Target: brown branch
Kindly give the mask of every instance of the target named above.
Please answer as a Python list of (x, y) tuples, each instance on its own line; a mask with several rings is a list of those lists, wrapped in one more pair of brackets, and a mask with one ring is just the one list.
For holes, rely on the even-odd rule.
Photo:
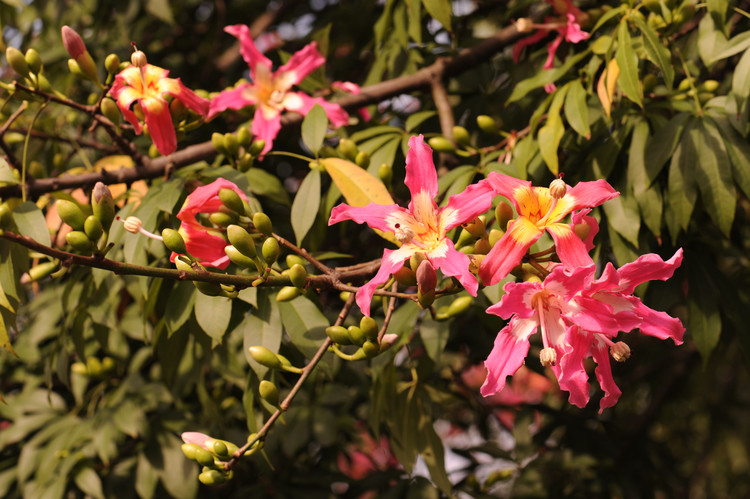
[(6, 122), (0, 129), (0, 137), (6, 133), (14, 121), (26, 110), (28, 106), (28, 102), (24, 101), (14, 113), (8, 118)]
[[(519, 34), (515, 26), (511, 25), (499, 31), (496, 35), (460, 52), (456, 56), (445, 58), (410, 75), (399, 77), (362, 88), (360, 94), (345, 96), (334, 101), (349, 111), (398, 95), (431, 86), (436, 63), (442, 65), (445, 78), (456, 75), (483, 62), (519, 38)], [(100, 181), (106, 184), (125, 183), (162, 176), (170, 163), (177, 169), (202, 160), (209, 161), (217, 154), (211, 142), (202, 143), (187, 147), (166, 157), (161, 157), (148, 161), (144, 158), (144, 163), (136, 168), (127, 168), (116, 171), (98, 172), (73, 176), (62, 179), (41, 179), (29, 183), (27, 187), (29, 196), (36, 196), (57, 190), (91, 186)], [(20, 196), (20, 188), (16, 186), (0, 187), (0, 198), (16, 197)], [(282, 126), (289, 126), (301, 122), (302, 116), (295, 113), (282, 115)]]
[(28, 129), (21, 127), (16, 128), (14, 127), (8, 131), (25, 134), (30, 133), (33, 138), (73, 144), (77, 144), (79, 146), (98, 150), (106, 154), (113, 154), (121, 150), (114, 146), (103, 144), (97, 141), (80, 138), (68, 138), (54, 135), (33, 129), (29, 131)]
[(450, 103), (448, 93), (444, 84), (444, 61), (441, 57), (432, 66), (434, 70), (431, 81), (431, 93), (438, 114), (442, 135), (446, 137), (450, 140), (453, 140), (453, 129), (455, 122), (452, 107)]

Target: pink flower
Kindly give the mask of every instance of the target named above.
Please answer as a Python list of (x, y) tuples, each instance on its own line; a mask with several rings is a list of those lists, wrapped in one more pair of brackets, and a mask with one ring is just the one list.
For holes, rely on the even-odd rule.
[(345, 220), (353, 220), (358, 223), (366, 223), (372, 228), (393, 233), (402, 244), (398, 250), (384, 250), (381, 266), (376, 276), (357, 291), (357, 302), (364, 314), (370, 315), (370, 302), (376, 288), (388, 280), (389, 276), (401, 269), (405, 261), (416, 253), (424, 253), (434, 268), (440, 268), (445, 276), (455, 276), (472, 295), (476, 296), (478, 285), (476, 277), (469, 272), (469, 257), (455, 249), (452, 241), (446, 237), (447, 231), (463, 223), (471, 221), (489, 209), (495, 194), (486, 181), (471, 185), (462, 193), (452, 196), (446, 206), (439, 209), (433, 199), (438, 193), (437, 176), (430, 147), (424, 143), (424, 137), (420, 135), (409, 139), (410, 150), (407, 155), (405, 183), (410, 190), (412, 198), (407, 210), (397, 205), (380, 205), (372, 203), (363, 207), (353, 207), (343, 203), (333, 208), (329, 225)]
[[(182, 223), (179, 231), (185, 242), (188, 253), (199, 260), (202, 265), (225, 269), (229, 264), (229, 259), (224, 250), (227, 243), (226, 239), (221, 235), (223, 231), (217, 228), (208, 227), (200, 223), (196, 218), (199, 213), (209, 214), (220, 210), (223, 206), (219, 198), (219, 191), (223, 188), (234, 190), (243, 200), (247, 201), (247, 196), (233, 183), (223, 178), (219, 178), (210, 184), (196, 188), (192, 193), (188, 195), (183, 206), (177, 214)], [(177, 255), (174, 251), (169, 259), (174, 262)]]
[(578, 238), (570, 224), (560, 223), (561, 220), (574, 210), (596, 206), (619, 195), (605, 180), (578, 183), (575, 187), (567, 189), (564, 195), (559, 199), (552, 196), (548, 187), (531, 187), (531, 182), (517, 179), (496, 172), (488, 177), (488, 181), (495, 191), (509, 199), (515, 206), (518, 217), (509, 224), (506, 232), (482, 261), (479, 274), (485, 284), (492, 285), (503, 279), (515, 266), (519, 264), (529, 248), (539, 239), (544, 231), (549, 232), (555, 243), (557, 253), (561, 261), (568, 266), (587, 266), (593, 263), (588, 253), (590, 249)]
[(168, 78), (169, 71), (152, 65), (145, 65), (142, 69), (131, 65), (116, 75), (114, 84), (109, 92), (116, 101), (125, 118), (132, 124), (137, 134), (141, 134), (142, 126), (137, 115), (142, 114), (156, 148), (163, 155), (169, 155), (177, 149), (177, 139), (166, 96), (177, 98), (187, 107), (193, 110), (205, 118), (209, 109), (209, 100), (200, 97), (181, 83), (180, 79)]
[(317, 104), (324, 108), (332, 124), (337, 127), (348, 123), (348, 114), (337, 104), (330, 103), (321, 98), (313, 98), (304, 93), (292, 91), (292, 87), (298, 84), (314, 70), (326, 61), (319, 52), (314, 41), (293, 55), (289, 61), (273, 73), (271, 61), (260, 52), (253, 41), (248, 27), (244, 25), (225, 26), (225, 31), (240, 39), (242, 56), (250, 67), (250, 73), (253, 83), (242, 83), (232, 89), (224, 91), (210, 102), (210, 117), (228, 109), (239, 109), (251, 105), (257, 105), (252, 124), (252, 133), (259, 139), (265, 140), (264, 154), (272, 148), (272, 144), (281, 127), (281, 114), (284, 110), (296, 112), (305, 115)]
[(180, 435), (183, 442), (187, 444), (194, 444), (199, 446), (210, 452), (214, 451), (213, 450), (213, 443), (215, 440), (214, 438), (208, 435), (198, 432), (184, 432)]
[(589, 399), (588, 377), (583, 366), (583, 359), (591, 355), (597, 363), (596, 375), (605, 394), (599, 405), (602, 410), (615, 404), (619, 398), (620, 391), (614, 382), (607, 353), (619, 361), (627, 359), (631, 352), (625, 343), (612, 341), (620, 332), (640, 328), (641, 332), (661, 339), (672, 338), (676, 344), (681, 344), (684, 329), (680, 321), (664, 313), (648, 308), (632, 293), (637, 285), (648, 280), (669, 278), (681, 263), (683, 250), (679, 250), (667, 263), (655, 254), (645, 255), (618, 270), (609, 264), (600, 278), (594, 280), (595, 266), (570, 268), (558, 264), (543, 282), (508, 283), (505, 287), (505, 294), (499, 303), (490, 307), (487, 311), (510, 320), (496, 338), (494, 347), (485, 363), (489, 375), (480, 392), (486, 396), (499, 392), (505, 385), (506, 377), (513, 374), (521, 365), (529, 350), (529, 336), (540, 328), (544, 347), (540, 354), (542, 364), (552, 368), (562, 389), (570, 392), (570, 402), (580, 407), (585, 406)]

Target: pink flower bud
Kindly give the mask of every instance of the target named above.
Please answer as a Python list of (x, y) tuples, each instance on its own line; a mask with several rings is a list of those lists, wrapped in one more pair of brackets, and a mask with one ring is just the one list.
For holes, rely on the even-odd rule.
[(79, 34), (67, 25), (62, 27), (62, 39), (65, 49), (73, 59), (76, 59), (87, 50), (83, 41)]
[(423, 293), (434, 291), (437, 284), (437, 278), (435, 270), (429, 260), (424, 260), (419, 266), (416, 273), (418, 289)]

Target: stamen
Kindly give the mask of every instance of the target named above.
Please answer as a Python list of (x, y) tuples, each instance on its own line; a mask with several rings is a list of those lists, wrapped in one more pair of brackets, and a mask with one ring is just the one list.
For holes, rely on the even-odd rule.
[(142, 226), (143, 225), (142, 221), (138, 218), (134, 216), (129, 216), (124, 221), (121, 217), (117, 216), (116, 219), (117, 221), (121, 221), (124, 225), (125, 230), (132, 233), (140, 233), (152, 239), (163, 241), (163, 237), (145, 230)]
[(411, 228), (407, 226), (402, 226), (398, 222), (394, 226), (395, 229), (394, 232), (396, 239), (403, 244), (410, 242), (414, 238), (415, 234)]
[(540, 361), (543, 367), (548, 367), (556, 365), (557, 358), (555, 349), (550, 347), (546, 347), (541, 350), (540, 355)]
[(540, 353), (540, 360), (543, 366), (548, 367), (556, 364), (557, 359), (555, 349), (550, 346), (546, 329), (545, 324), (543, 304), (544, 298), (538, 292), (532, 299), (532, 303), (534, 304), (537, 311), (541, 332), (542, 340), (544, 347)]
[(610, 347), (610, 353), (614, 360), (618, 362), (623, 362), (628, 359), (631, 355), (631, 351), (629, 347), (626, 343), (622, 342), (617, 342)]
[(552, 203), (550, 207), (544, 217), (537, 222), (537, 225), (544, 225), (548, 220), (550, 216), (554, 211), (559, 199), (561, 199), (566, 195), (567, 191), (567, 187), (564, 181), (559, 177), (552, 181), (549, 188), (549, 193), (552, 198)]

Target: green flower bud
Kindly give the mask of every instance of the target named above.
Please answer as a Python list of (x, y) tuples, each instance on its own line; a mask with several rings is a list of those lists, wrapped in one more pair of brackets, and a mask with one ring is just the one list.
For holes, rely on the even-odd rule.
[(277, 356), (277, 355), (267, 348), (261, 345), (249, 347), (249, 351), (253, 359), (258, 363), (266, 367), (273, 369), (281, 369), (282, 363)]
[(331, 340), (338, 344), (345, 345), (351, 344), (351, 339), (347, 330), (347, 329), (342, 326), (329, 326), (326, 330), (326, 334)]
[(25, 58), (29, 69), (32, 73), (37, 74), (42, 70), (42, 61), (40, 55), (34, 48), (30, 48), (26, 51)]
[(428, 143), (433, 150), (438, 152), (447, 153), (451, 153), (455, 152), (455, 146), (447, 138), (440, 136), (429, 138)]
[(469, 309), (473, 302), (473, 298), (468, 296), (459, 297), (452, 302), (448, 308), (447, 314), (452, 317), (459, 315), (465, 312)]
[(434, 319), (440, 321), (444, 321), (450, 318), (450, 317), (448, 313), (448, 307), (446, 306), (440, 306), (437, 310), (435, 314)]
[(181, 445), (181, 449), (186, 458), (190, 460), (195, 460), (196, 449), (202, 448), (196, 444), (190, 443), (185, 443)]
[(120, 59), (116, 54), (112, 53), (106, 57), (105, 62), (105, 67), (109, 73), (113, 75), (117, 74), (120, 70), (119, 65), (120, 67)]
[(485, 234), (486, 226), (486, 218), (483, 216), (481, 216), (466, 224), (462, 227), (472, 235), (476, 237), (481, 237)]
[(266, 144), (265, 145), (265, 140), (261, 139), (257, 140), (255, 140), (251, 145), (248, 151), (251, 155), (256, 156), (260, 155), (264, 149)]
[(376, 341), (379, 332), (379, 328), (377, 322), (372, 318), (364, 315), (360, 321), (360, 329), (362, 329), (364, 335), (368, 340), (372, 341)]
[(5, 202), (0, 205), (0, 227), (7, 228), (11, 226), (13, 222), (12, 210)]
[(170, 250), (178, 254), (187, 254), (186, 244), (181, 234), (176, 230), (170, 228), (166, 228), (162, 230), (162, 235), (163, 241), (166, 247)]
[(82, 231), (75, 230), (66, 234), (66, 240), (71, 247), (76, 250), (83, 253), (89, 252), (92, 248), (92, 244), (86, 233)]
[(116, 125), (119, 125), (121, 121), (121, 113), (119, 108), (113, 99), (107, 97), (102, 100), (100, 107), (102, 114)]
[(306, 285), (307, 281), (307, 272), (303, 266), (299, 264), (294, 264), (289, 270), (289, 276), (291, 281), (294, 286), (301, 289)]
[(308, 261), (300, 256), (295, 254), (288, 254), (285, 259), (287, 266), (290, 268), (297, 264), (305, 267), (308, 263)]
[(366, 169), (369, 166), (370, 162), (370, 158), (368, 154), (364, 151), (359, 151), (356, 156), (355, 159), (355, 163), (359, 166)]
[(69, 71), (74, 74), (78, 76), (83, 76), (83, 75), (82, 71), (77, 62), (73, 59), (68, 59), (68, 63)]
[(491, 249), (491, 246), (488, 240), (483, 238), (484, 239), (480, 239), (475, 243), (473, 252), (477, 254), (481, 254), (485, 255), (488, 254)]
[(297, 297), (300, 293), (300, 289), (296, 287), (292, 286), (285, 286), (280, 289), (276, 296), (276, 302), (282, 302), (289, 301)]
[(280, 254), (280, 249), (278, 241), (273, 237), (269, 237), (263, 242), (262, 249), (262, 254), (264, 259), (268, 265), (272, 265), (278, 258)]
[(499, 127), (495, 120), (491, 117), (486, 115), (478, 115), (477, 118), (477, 124), (482, 131), (489, 134), (496, 134), (500, 132)]
[(224, 227), (236, 223), (238, 220), (238, 215), (234, 212), (228, 213), (221, 211), (217, 211), (209, 214), (209, 220), (214, 224), (220, 227)]
[(238, 250), (235, 246), (231, 245), (227, 245), (224, 249), (226, 254), (229, 258), (231, 262), (243, 268), (253, 268), (257, 267), (253, 258), (248, 257)]
[(215, 131), (211, 136), (211, 140), (214, 147), (219, 153), (224, 155), (228, 155), (228, 152), (224, 144), (224, 135)]
[(223, 473), (217, 470), (213, 469), (211, 470), (205, 471), (199, 474), (198, 478), (201, 483), (208, 486), (214, 486), (222, 484), (226, 482), (226, 478)]
[(227, 234), (229, 241), (234, 248), (248, 258), (256, 258), (257, 253), (254, 239), (251, 236), (244, 228), (238, 225), (232, 224), (227, 227)]
[(264, 234), (269, 235), (273, 232), (273, 227), (270, 218), (266, 214), (261, 212), (258, 212), (253, 215), (253, 223), (256, 229), (260, 232)]
[(368, 340), (362, 344), (362, 349), (364, 353), (367, 358), (372, 358), (376, 356), (380, 353), (380, 346), (376, 343), (372, 341)]
[(88, 374), (92, 377), (101, 377), (102, 373), (102, 367), (101, 363), (99, 359), (95, 357), (89, 357), (86, 361), (87, 368)]
[(236, 157), (238, 153), (239, 149), (239, 142), (236, 136), (232, 133), (228, 133), (223, 136), (223, 145), (229, 156)]
[(393, 274), (398, 283), (402, 285), (407, 287), (416, 285), (416, 275), (412, 269), (408, 266), (404, 266)]
[(102, 369), (105, 375), (107, 374), (111, 374), (115, 369), (116, 365), (114, 359), (108, 356), (102, 358)]
[(514, 214), (513, 209), (508, 203), (504, 201), (500, 201), (495, 210), (495, 214), (496, 222), (499, 228), (503, 231), (507, 230), (507, 226), (509, 221), (513, 219)]
[(262, 380), (259, 385), (259, 392), (261, 397), (274, 407), (278, 407), (279, 403), (279, 393), (277, 387), (271, 382), (266, 380)]
[(109, 231), (110, 228), (115, 216), (115, 204), (111, 192), (105, 184), (101, 182), (97, 182), (92, 191), (91, 202), (93, 214), (101, 223), (105, 231)]
[(716, 80), (706, 80), (700, 84), (698, 88), (703, 91), (708, 92), (715, 92), (718, 88), (720, 83)]
[(223, 295), (223, 290), (220, 284), (213, 282), (198, 281), (194, 281), (194, 284), (197, 290), (201, 293), (208, 296), (218, 296)]
[(419, 305), (424, 309), (429, 308), (433, 303), (435, 299), (435, 289), (424, 292), (419, 289), (417, 294)]
[(383, 183), (387, 186), (391, 183), (393, 175), (393, 170), (391, 166), (383, 162), (378, 169), (378, 176)]
[(36, 179), (46, 177), (46, 171), (44, 167), (41, 162), (34, 160), (28, 163), (28, 170), (32, 177)]
[(347, 331), (351, 343), (359, 346), (363, 345), (366, 339), (364, 332), (360, 327), (352, 325), (353, 326), (349, 326)]
[(342, 138), (339, 143), (336, 149), (340, 156), (354, 162), (359, 151), (355, 143), (350, 139), (346, 138)]
[(45, 92), (51, 93), (53, 90), (51, 83), (49, 81), (43, 74), (39, 73), (38, 75), (37, 73), (37, 81), (39, 89)]
[(243, 172), (247, 172), (254, 164), (254, 158), (250, 153), (245, 153), (238, 159), (238, 167), (239, 171)]
[(500, 230), (496, 229), (491, 229), (489, 234), (488, 241), (491, 247), (495, 247), (494, 246), (500, 239), (504, 234), (504, 232)]
[(219, 192), (219, 198), (222, 204), (227, 208), (241, 215), (245, 215), (245, 207), (243, 201), (237, 192), (232, 189), (226, 188), (222, 188)]
[(90, 53), (86, 50), (84, 53), (77, 57), (75, 59), (81, 71), (82, 75), (96, 83), (100, 82), (96, 65)]
[(100, 221), (93, 215), (91, 215), (86, 218), (84, 225), (84, 231), (90, 240), (95, 243), (100, 239), (103, 234), (103, 227)]
[(238, 143), (246, 149), (250, 147), (252, 143), (252, 135), (247, 127), (240, 127), (237, 132), (237, 137)]
[(470, 135), (467, 129), (461, 126), (454, 126), (452, 129), (453, 138), (456, 144), (463, 146), (470, 146)]
[(212, 450), (214, 454), (220, 458), (225, 458), (229, 456), (229, 452), (226, 444), (219, 440), (214, 440), (212, 446)]
[(71, 365), (71, 372), (78, 375), (83, 376), (88, 376), (88, 369), (86, 365), (82, 362), (76, 362)]
[(409, 263), (412, 271), (416, 272), (422, 262), (426, 260), (425, 254), (421, 252), (415, 252), (410, 258)]
[(194, 460), (198, 462), (201, 466), (211, 467), (215, 465), (215, 460), (213, 455), (209, 451), (202, 447), (196, 445), (197, 449), (194, 449)]
[(174, 123), (178, 123), (184, 120), (188, 117), (189, 111), (187, 107), (181, 100), (177, 99), (173, 99), (170, 103), (169, 107), (171, 116)]
[(29, 67), (27, 62), (22, 52), (14, 47), (9, 46), (6, 50), (6, 58), (9, 64), (13, 70), (21, 76), (25, 77), (29, 77)]
[(47, 261), (38, 264), (30, 268), (28, 272), (29, 281), (34, 282), (42, 279), (48, 276), (56, 271), (60, 268), (60, 261)]

